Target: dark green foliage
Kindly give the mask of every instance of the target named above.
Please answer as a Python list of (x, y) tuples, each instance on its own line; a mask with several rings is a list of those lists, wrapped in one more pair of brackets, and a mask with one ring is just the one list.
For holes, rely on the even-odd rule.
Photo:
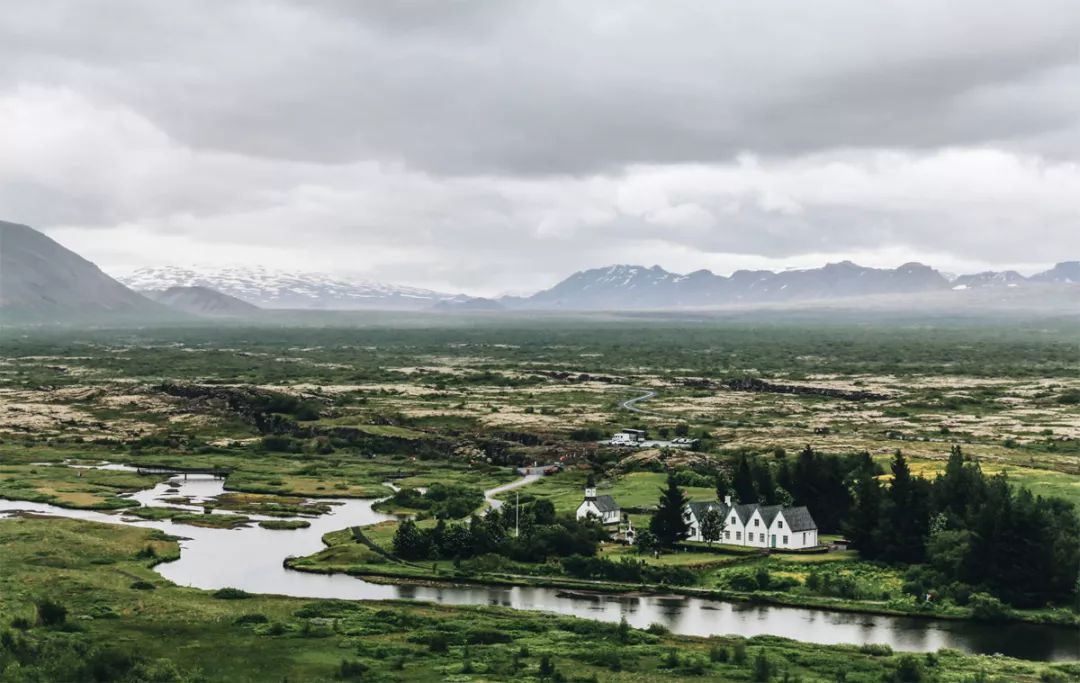
[(216, 590), (211, 596), (217, 599), (231, 600), (247, 599), (253, 597), (248, 593), (240, 589), (230, 587), (226, 587)]
[(370, 668), (369, 666), (359, 661), (342, 659), (336, 673), (335, 678), (342, 680), (354, 680), (363, 678)]
[(482, 490), (460, 485), (435, 482), (423, 493), (416, 489), (408, 488), (400, 489), (389, 500), (395, 505), (424, 511), (440, 519), (460, 519), (468, 516), (482, 505), (484, 500)]
[(36, 602), (37, 617), (40, 624), (47, 626), (58, 626), (64, 624), (67, 618), (67, 609), (63, 604), (47, 599)]
[(130, 587), (136, 590), (155, 590), (156, 586), (152, 583), (143, 580), (139, 580), (132, 583)]
[(694, 583), (696, 579), (694, 572), (684, 567), (679, 567), (649, 564), (643, 561), (624, 557), (617, 561), (601, 557), (587, 557), (575, 555), (563, 559), (561, 563), (566, 574), (575, 577), (629, 583), (663, 583), (675, 585), (685, 585)]
[(772, 664), (763, 650), (758, 650), (753, 662), (753, 680), (762, 683), (769, 681), (772, 676), (773, 668)]
[(474, 516), (466, 523), (448, 524), (441, 520), (432, 529), (422, 529), (410, 520), (403, 521), (395, 532), (394, 551), (397, 556), (409, 560), (434, 559), (454, 559), (461, 560), (489, 555), (495, 555), (523, 562), (544, 562), (550, 557), (563, 557), (573, 555), (595, 555), (599, 541), (607, 536), (605, 531), (595, 522), (585, 520), (579, 521), (571, 516), (555, 517), (553, 508), (548, 501), (537, 501), (521, 508), (520, 537), (513, 536), (515, 519), (513, 509), (490, 510), (482, 517)]
[(649, 529), (656, 538), (661, 547), (670, 548), (687, 537), (689, 533), (689, 526), (685, 518), (685, 512), (687, 500), (685, 495), (678, 485), (675, 476), (669, 473), (666, 489), (662, 489), (659, 501), (650, 521)]

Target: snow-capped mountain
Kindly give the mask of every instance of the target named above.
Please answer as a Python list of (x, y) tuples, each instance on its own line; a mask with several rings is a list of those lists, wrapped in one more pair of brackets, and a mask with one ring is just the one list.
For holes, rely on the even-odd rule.
[(319, 273), (287, 272), (257, 267), (211, 268), (147, 267), (116, 276), (118, 280), (135, 290), (153, 292), (166, 290), (173, 287), (206, 287), (264, 308), (344, 310), (375, 309), (419, 310), (430, 308), (441, 302), (458, 302), (471, 300), (468, 296), (442, 293), (423, 289), (341, 278)]

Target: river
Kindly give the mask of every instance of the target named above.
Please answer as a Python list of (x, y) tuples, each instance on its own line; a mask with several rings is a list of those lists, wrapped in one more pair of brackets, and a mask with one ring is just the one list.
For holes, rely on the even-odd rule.
[[(1080, 629), (1031, 624), (995, 624), (850, 613), (791, 607), (754, 605), (671, 595), (628, 595), (606, 594), (569, 596), (563, 591), (551, 588), (463, 585), (429, 586), (374, 583), (346, 575), (324, 575), (287, 570), (282, 563), (287, 557), (311, 554), (323, 548), (321, 537), (327, 532), (351, 526), (366, 526), (392, 517), (372, 510), (373, 499), (336, 499), (332, 513), (309, 519), (309, 529), (269, 530), (254, 525), (236, 529), (210, 529), (164, 521), (149, 521), (101, 512), (70, 509), (44, 504), (0, 499), (0, 514), (21, 511), (160, 529), (181, 539), (181, 559), (158, 565), (156, 570), (165, 578), (179, 585), (208, 589), (235, 587), (251, 592), (301, 597), (370, 600), (409, 599), (456, 605), (492, 605), (555, 613), (611, 622), (625, 618), (632, 626), (643, 628), (658, 622), (675, 633), (702, 636), (721, 634), (772, 635), (821, 644), (886, 644), (897, 650), (924, 652), (950, 648), (969, 653), (999, 653), (1024, 659), (1058, 661), (1080, 659)], [(224, 482), (207, 476), (191, 476), (138, 492), (132, 497), (145, 505), (161, 505), (163, 496), (189, 496), (196, 502), (222, 494)]]

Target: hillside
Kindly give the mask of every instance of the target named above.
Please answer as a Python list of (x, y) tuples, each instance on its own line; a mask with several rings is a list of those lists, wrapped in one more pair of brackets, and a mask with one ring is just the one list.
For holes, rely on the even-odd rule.
[(206, 287), (194, 286), (186, 287), (176, 286), (163, 291), (145, 292), (146, 296), (175, 310), (194, 315), (214, 317), (241, 317), (255, 315), (262, 311), (259, 307), (239, 299)]
[(167, 309), (132, 290), (105, 274), (94, 264), (29, 226), (0, 221), (0, 312), (5, 320), (21, 320), (64, 323), (98, 318), (133, 317), (162, 318), (171, 315)]

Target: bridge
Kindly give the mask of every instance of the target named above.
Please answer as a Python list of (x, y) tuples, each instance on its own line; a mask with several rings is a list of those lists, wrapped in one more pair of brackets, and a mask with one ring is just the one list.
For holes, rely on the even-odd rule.
[(141, 475), (150, 475), (163, 474), (173, 476), (183, 476), (185, 480), (188, 475), (209, 475), (214, 477), (223, 479), (232, 472), (232, 468), (198, 467), (187, 467), (160, 465), (141, 465), (137, 467), (137, 473)]

